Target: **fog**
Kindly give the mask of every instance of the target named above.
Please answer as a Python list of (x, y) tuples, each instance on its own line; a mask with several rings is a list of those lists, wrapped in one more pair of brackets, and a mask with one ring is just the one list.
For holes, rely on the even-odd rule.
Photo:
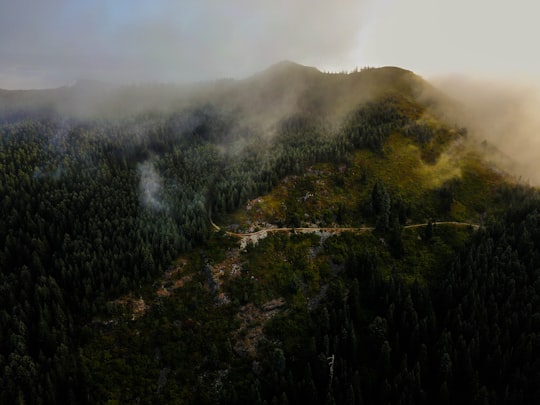
[(536, 39), (540, 37), (540, 25), (536, 22), (540, 6), (535, 0), (456, 0), (452, 2), (425, 0), (338, 0), (331, 2), (320, 0), (232, 0), (225, 2), (217, 0), (94, 0), (19, 0), (0, 2), (0, 89), (48, 88), (71, 84), (82, 78), (123, 83), (157, 82), (161, 83), (188, 82), (221, 78), (244, 78), (280, 60), (290, 60), (332, 71), (348, 70), (365, 66), (398, 66), (415, 71), (424, 77), (454, 72), (482, 74), (497, 73), (538, 77), (540, 69), (540, 55), (534, 51)]
[(540, 147), (540, 88), (535, 81), (508, 77), (493, 77), (485, 78), (461, 75), (451, 75), (432, 79), (431, 82), (455, 103), (442, 104), (443, 112), (449, 120), (466, 127), (473, 138), (479, 142), (485, 141), (499, 149), (485, 148), (487, 156), (522, 181), (540, 186), (540, 161), (539, 157)]
[(165, 208), (160, 195), (162, 188), (162, 180), (152, 161), (148, 160), (138, 165), (139, 183), (139, 194), (141, 199), (141, 203), (147, 208), (158, 211)]
[(280, 60), (291, 59), (306, 64), (345, 66), (355, 65), (355, 57), (351, 53), (357, 43), (357, 34), (364, 22), (365, 1), (349, 0), (326, 1), (320, 0), (299, 0), (292, 2), (285, 0), (263, 1), (232, 0), (225, 2), (216, 0), (154, 1), (133, 0), (97, 1), (67, 0), (20, 0), (0, 2), (0, 88), (9, 89), (48, 88), (71, 84), (82, 78), (125, 83), (157, 82), (161, 83), (197, 81), (231, 77), (243, 78)]
[[(539, 146), (539, 86), (540, 58), (534, 47), (540, 35), (540, 25), (536, 23), (540, 5), (532, 0), (490, 0), (439, 2), (428, 0), (339, 0), (331, 2), (320, 0), (250, 0), (183, 0), (114, 0), (49, 0), (0, 1), (0, 89), (29, 89), (65, 86), (82, 87), (78, 79), (94, 79), (106, 83), (104, 91), (118, 85), (132, 85), (104, 99), (97, 82), (83, 82), (84, 98), (77, 92), (62, 90), (37, 96), (33, 94), (17, 96), (21, 105), (33, 104), (33, 96), (41, 97), (40, 106), (50, 101), (62, 105), (62, 111), (82, 117), (96, 113), (131, 113), (169, 105), (178, 105), (190, 90), (175, 85), (228, 78), (245, 79), (281, 60), (290, 60), (326, 71), (352, 70), (357, 67), (393, 65), (409, 69), (431, 81), (464, 107), (454, 120), (462, 121), (478, 139), (486, 139), (519, 164), (512, 169), (524, 179), (540, 185), (535, 153)], [(272, 103), (275, 93), (253, 91), (248, 99), (237, 101), (236, 105), (248, 105), (246, 125), (262, 124), (269, 129), (283, 116), (296, 108), (304, 108), (306, 100), (296, 97), (310, 83), (281, 83), (276, 93), (281, 91), (279, 103)], [(217, 92), (225, 99), (236, 95), (227, 91), (227, 82), (213, 82), (202, 92), (198, 86), (197, 96), (200, 103)], [(335, 112), (344, 114), (356, 98), (329, 97), (327, 105), (336, 102)], [(0, 101), (14, 108), (13, 99), (9, 97)], [(328, 86), (339, 86), (339, 80), (333, 80)]]

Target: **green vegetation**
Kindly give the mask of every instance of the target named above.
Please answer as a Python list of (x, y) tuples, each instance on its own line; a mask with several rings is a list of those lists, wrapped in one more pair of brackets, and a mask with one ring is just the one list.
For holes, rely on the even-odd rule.
[[(0, 115), (0, 247), (0, 403), (232, 403), (533, 403), (538, 400), (540, 314), (539, 286), (540, 200), (536, 190), (515, 185), (486, 163), (468, 142), (466, 132), (438, 119), (415, 95), (425, 84), (411, 73), (396, 68), (370, 69), (345, 75), (327, 75), (287, 63), (251, 79), (193, 93), (195, 101), (169, 107), (115, 117), (92, 118), (58, 114), (37, 104), (5, 108)], [(289, 111), (291, 95), (300, 107)]]

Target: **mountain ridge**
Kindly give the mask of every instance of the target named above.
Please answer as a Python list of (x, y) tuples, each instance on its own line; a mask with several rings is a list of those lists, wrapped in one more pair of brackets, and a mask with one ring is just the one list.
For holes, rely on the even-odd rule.
[[(423, 79), (406, 70), (393, 67), (332, 74), (285, 62), (242, 81), (222, 81), (186, 88), (156, 86), (123, 88), (106, 103), (98, 97), (77, 104), (76, 88), (39, 93), (44, 109), (11, 106), (14, 115), (5, 114), (0, 122), (0, 204), (5, 214), (0, 220), (0, 335), (0, 371), (2, 403), (305, 403), (441, 403), (471, 403), (478, 398), (534, 398), (532, 379), (525, 378), (538, 357), (531, 343), (540, 332), (538, 291), (540, 260), (539, 191), (520, 185), (488, 163), (484, 155), (493, 153), (437, 111), (438, 96)], [(54, 102), (73, 104), (66, 110), (55, 107)]]

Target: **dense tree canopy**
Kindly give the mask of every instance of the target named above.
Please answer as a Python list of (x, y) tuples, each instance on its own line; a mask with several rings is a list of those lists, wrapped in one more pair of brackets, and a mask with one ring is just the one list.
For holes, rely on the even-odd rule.
[[(212, 254), (228, 254), (223, 246), (217, 247), (211, 218), (222, 218), (256, 196), (270, 192), (287, 176), (299, 176), (315, 163), (329, 163), (343, 170), (354, 165), (355, 151), (367, 149), (374, 159), (384, 157), (389, 136), (397, 132), (414, 144), (426, 165), (434, 164), (447, 143), (464, 135), (442, 124), (436, 127), (421, 121), (425, 106), (400, 92), (358, 104), (337, 126), (316, 107), (288, 114), (265, 130), (248, 125), (241, 112), (223, 107), (227, 104), (202, 102), (169, 111), (153, 111), (122, 118), (85, 119), (61, 116), (48, 109), (1, 114), (0, 138), (0, 403), (103, 403), (112, 398), (128, 402), (201, 403), (363, 403), (535, 403), (539, 401), (540, 355), (540, 201), (534, 189), (501, 185), (495, 194), (507, 212), (486, 219), (487, 224), (465, 242), (439, 236), (434, 220), (412, 237), (403, 233), (410, 218), (449, 217), (464, 209), (454, 201), (474, 173), (438, 184), (428, 201), (408, 201), (365, 166), (359, 167), (359, 187), (369, 186), (366, 199), (355, 207), (333, 201), (326, 222), (366, 224), (375, 229), (368, 243), (349, 234), (331, 237), (275, 236), (260, 248), (271, 253), (263, 259), (276, 273), (258, 275), (267, 283), (263, 289), (253, 275), (235, 279), (227, 286), (233, 297), (229, 305), (216, 305), (208, 274)], [(160, 300), (139, 322), (104, 322), (117, 314), (111, 302), (125, 293), (139, 294), (159, 279), (181, 253), (189, 255), (197, 271), (187, 281), (183, 296)], [(235, 347), (239, 309), (276, 296), (287, 300), (287, 310), (261, 327), (265, 337), (250, 362)], [(425, 259), (428, 251), (453, 260), (433, 260), (434, 268), (419, 281), (397, 270)], [(307, 218), (296, 209), (302, 196), (286, 200), (287, 214), (280, 225), (298, 227)], [(255, 275), (258, 252), (254, 249), (246, 253), (252, 261), (245, 266)], [(486, 211), (485, 201), (474, 195), (476, 213)], [(335, 187), (345, 188), (343, 176), (336, 175)]]

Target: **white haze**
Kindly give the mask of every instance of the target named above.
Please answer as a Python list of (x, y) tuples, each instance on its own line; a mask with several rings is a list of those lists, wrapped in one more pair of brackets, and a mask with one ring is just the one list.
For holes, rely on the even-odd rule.
[(459, 116), (454, 115), (451, 119), (460, 120), (462, 125), (466, 126), (472, 136), (481, 141), (485, 140), (496, 147), (511, 159), (512, 164), (505, 167), (515, 176), (534, 185), (540, 185), (540, 89), (535, 82), (513, 78), (482, 78), (460, 75), (452, 75), (431, 80), (436, 86), (461, 105)]
[(144, 161), (146, 162), (138, 164), (137, 168), (139, 176), (139, 194), (141, 199), (141, 203), (148, 209), (159, 211), (165, 208), (165, 206), (160, 197), (163, 181), (151, 160)]
[(0, 88), (14, 89), (52, 87), (69, 84), (80, 78), (87, 78), (125, 83), (154, 82), (187, 82), (230, 77), (243, 78), (280, 60), (291, 59), (303, 64), (350, 66), (357, 63), (354, 53), (358, 33), (365, 21), (365, 1), (351, 0), (298, 0), (294, 1), (282, 0), (186, 0), (182, 1), (164, 0), (92, 0), (18, 0), (0, 2)]
[[(540, 81), (540, 54), (535, 50), (540, 33), (540, 2), (533, 0), (338, 0), (334, 1), (314, 0), (182, 0), (93, 0), (18, 0), (0, 2), (0, 88), (9, 89), (45, 88), (71, 84), (82, 77), (121, 83), (156, 82), (160, 83), (185, 82), (233, 77), (244, 78), (281, 60), (291, 60), (323, 70), (350, 70), (356, 67), (392, 65), (409, 69), (427, 78), (454, 73), (460, 75), (436, 83), (467, 107), (466, 123), (477, 136), (490, 141), (522, 165), (517, 174), (540, 185), (536, 155), (540, 150), (538, 114), (540, 107), (537, 85)], [(505, 79), (484, 79), (488, 75), (499, 75)], [(462, 74), (474, 74), (477, 79), (473, 80)], [(523, 77), (530, 81), (516, 84)], [(73, 109), (80, 108), (75, 99)]]

